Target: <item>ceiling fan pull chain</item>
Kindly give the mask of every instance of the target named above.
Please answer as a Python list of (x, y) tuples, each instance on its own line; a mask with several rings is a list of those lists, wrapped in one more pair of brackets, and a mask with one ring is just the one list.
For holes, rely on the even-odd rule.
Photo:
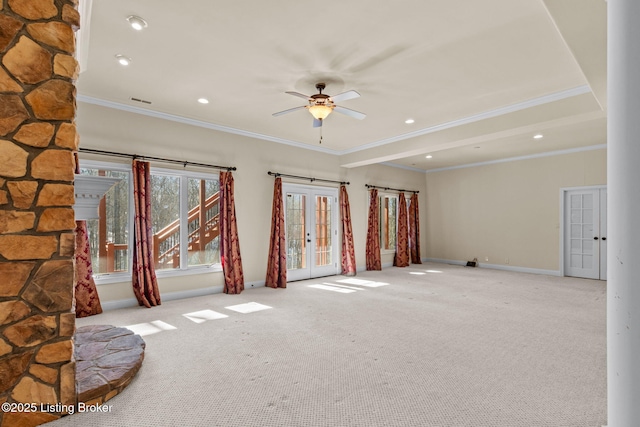
[(320, 128), (320, 135), (319, 144), (322, 144), (322, 138), (323, 140), (322, 133), (322, 125)]

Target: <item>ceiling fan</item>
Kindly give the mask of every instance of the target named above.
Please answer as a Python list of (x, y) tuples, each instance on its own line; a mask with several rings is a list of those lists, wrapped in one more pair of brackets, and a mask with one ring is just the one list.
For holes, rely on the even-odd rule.
[(298, 92), (288, 91), (285, 93), (302, 98), (308, 101), (308, 105), (301, 106), (278, 112), (273, 114), (273, 116), (278, 116), (302, 109), (306, 109), (311, 113), (314, 118), (313, 123), (313, 127), (321, 127), (324, 120), (332, 111), (338, 112), (360, 120), (365, 118), (366, 114), (334, 104), (334, 103), (359, 97), (361, 96), (357, 91), (351, 90), (332, 96), (321, 93), (325, 88), (325, 83), (317, 83), (316, 88), (320, 93), (309, 96)]

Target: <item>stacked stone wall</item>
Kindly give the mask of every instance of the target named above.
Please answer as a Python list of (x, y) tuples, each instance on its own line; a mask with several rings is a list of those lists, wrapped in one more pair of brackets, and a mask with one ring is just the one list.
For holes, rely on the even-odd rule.
[(7, 403), (0, 412), (0, 427), (36, 425), (59, 418), (64, 411), (55, 412), (50, 408), (62, 408), (76, 404), (75, 365), (73, 351), (73, 337), (75, 329), (75, 315), (73, 311), (74, 256), (74, 153), (79, 146), (75, 123), (75, 83), (79, 70), (75, 55), (75, 32), (79, 27), (78, 0), (0, 0), (0, 404)]

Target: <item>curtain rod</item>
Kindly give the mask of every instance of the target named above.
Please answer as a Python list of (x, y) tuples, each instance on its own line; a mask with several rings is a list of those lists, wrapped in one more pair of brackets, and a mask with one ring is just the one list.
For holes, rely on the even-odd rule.
[(184, 161), (154, 157), (142, 155), (129, 154), (98, 150), (92, 149), (80, 148), (79, 151), (84, 153), (88, 153), (108, 156), (130, 158), (135, 159), (137, 158), (162, 162), (177, 164), (182, 164), (185, 168), (187, 165), (192, 166), (204, 167), (218, 169), (222, 170), (233, 171), (237, 170), (237, 167), (222, 166)]
[(348, 182), (323, 179), (308, 177), (292, 175), (285, 174), (274, 172), (268, 171), (268, 175), (277, 177), (281, 176), (286, 177), (300, 179), (309, 180), (312, 182), (317, 181), (333, 183), (337, 183), (343, 185), (349, 185), (350, 183)]
[(384, 190), (389, 190), (399, 192), (411, 192), (417, 194), (420, 192), (416, 190), (394, 189), (396, 188), (383, 187), (372, 185), (366, 184), (364, 185), (368, 188), (372, 188)]

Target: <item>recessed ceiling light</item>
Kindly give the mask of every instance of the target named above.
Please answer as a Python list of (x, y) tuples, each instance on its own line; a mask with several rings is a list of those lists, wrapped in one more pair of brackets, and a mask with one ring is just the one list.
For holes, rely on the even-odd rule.
[(115, 56), (117, 60), (121, 65), (126, 66), (130, 65), (131, 61), (131, 59), (123, 55), (119, 54), (117, 55), (115, 55)]
[(537, 134), (532, 137), (535, 139), (539, 139), (543, 138), (543, 135), (541, 134)]
[(426, 158), (428, 159), (430, 159), (434, 156), (430, 155), (427, 155)]
[(404, 123), (408, 124), (412, 124), (416, 121), (413, 119), (408, 119), (404, 121), (406, 122)]
[(204, 104), (208, 104), (209, 102), (209, 100), (205, 98), (199, 98), (198, 101), (199, 103)]
[(143, 19), (137, 16), (132, 15), (127, 18), (127, 20), (133, 29), (140, 31), (148, 26), (147, 22)]

